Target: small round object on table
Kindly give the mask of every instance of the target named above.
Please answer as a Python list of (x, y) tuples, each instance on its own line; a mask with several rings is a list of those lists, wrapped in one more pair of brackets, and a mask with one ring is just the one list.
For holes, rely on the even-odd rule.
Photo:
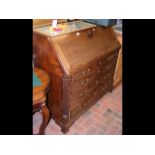
[(46, 98), (48, 87), (50, 80), (50, 79), (47, 73), (42, 70), (42, 69), (35, 67), (34, 66), (33, 71), (37, 77), (38, 77), (41, 82), (41, 85), (33, 87), (33, 113), (37, 111), (40, 111), (42, 115), (43, 118), (42, 121), (39, 131), (38, 135), (39, 134), (44, 134), (45, 130), (46, 127), (50, 117), (48, 108), (46, 104)]

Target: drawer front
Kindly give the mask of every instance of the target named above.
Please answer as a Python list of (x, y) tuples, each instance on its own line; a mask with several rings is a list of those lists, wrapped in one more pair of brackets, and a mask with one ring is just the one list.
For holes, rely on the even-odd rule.
[(95, 63), (91, 64), (93, 65), (89, 65), (83, 69), (78, 72), (74, 74), (74, 81), (77, 82), (80, 80), (85, 79), (96, 73), (96, 69), (97, 67)]
[(90, 88), (90, 85), (93, 84), (98, 84), (99, 82), (102, 83), (102, 81), (107, 81), (112, 79), (116, 64), (116, 57), (115, 60), (112, 60), (108, 62), (104, 61), (102, 62), (104, 63), (99, 63), (102, 61), (100, 60), (88, 67), (89, 68), (84, 69), (76, 74), (73, 75), (73, 85), (71, 87), (71, 94), (73, 94), (79, 92), (80, 92), (85, 89)]
[(113, 68), (115, 65), (118, 54), (118, 51), (113, 51), (115, 52), (110, 53), (108, 56), (100, 58), (96, 61), (90, 63), (85, 67), (79, 71), (74, 74), (73, 78), (75, 78), (72, 80), (77, 81), (88, 78), (93, 75), (95, 74), (99, 74), (101, 71), (106, 69), (107, 70)]
[(84, 93), (86, 92), (83, 92), (83, 96), (79, 97), (81, 98), (81, 102), (79, 99), (79, 102), (72, 104), (70, 108), (70, 114), (71, 118), (72, 118), (79, 114), (83, 109), (87, 109), (89, 107), (105, 94), (108, 90), (109, 86), (107, 82), (104, 86), (95, 87), (97, 86), (91, 87), (90, 92), (89, 90), (87, 94)]
[[(101, 58), (97, 61), (89, 65), (88, 66), (88, 67), (73, 75), (73, 80), (72, 84), (70, 88), (70, 106), (71, 110), (74, 109), (76, 109), (72, 111), (79, 111), (75, 108), (79, 109), (79, 107), (83, 107), (85, 104), (86, 106), (88, 105), (96, 99), (103, 96), (109, 89), (113, 81), (113, 77), (115, 69), (117, 57), (116, 53), (118, 54), (117, 52), (113, 52), (111, 55), (105, 58)], [(109, 59), (107, 58), (110, 57)]]

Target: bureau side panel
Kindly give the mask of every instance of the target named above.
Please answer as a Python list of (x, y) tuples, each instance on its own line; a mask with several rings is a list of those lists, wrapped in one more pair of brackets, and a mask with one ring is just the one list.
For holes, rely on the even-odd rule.
[(63, 88), (63, 76), (64, 74), (62, 69), (54, 53), (54, 50), (50, 44), (47, 38), (38, 34), (34, 33), (33, 36), (33, 54), (35, 66), (39, 67), (46, 71), (49, 74), (50, 78), (50, 82), (48, 94), (48, 100), (47, 100), (49, 108), (53, 118), (58, 122), (64, 121), (62, 117), (64, 115), (62, 114), (63, 108), (63, 96), (62, 92)]

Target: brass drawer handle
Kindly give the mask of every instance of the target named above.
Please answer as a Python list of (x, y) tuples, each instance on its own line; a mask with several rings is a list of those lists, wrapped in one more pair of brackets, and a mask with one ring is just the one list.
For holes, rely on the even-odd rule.
[(107, 78), (106, 74), (104, 77), (105, 81)]
[(101, 72), (99, 68), (98, 73), (100, 73)]
[(83, 93), (80, 93), (80, 97), (84, 96), (83, 95)]
[(110, 74), (108, 72), (107, 77), (110, 77)]
[(100, 61), (99, 64), (100, 66), (102, 63), (102, 61)]
[(100, 81), (96, 80), (96, 84), (100, 83), (98, 82)]
[(112, 60), (115, 56), (117, 54), (114, 53), (110, 55), (110, 57), (109, 55), (107, 59), (110, 60)]
[(109, 55), (107, 59), (109, 60), (107, 61), (111, 60), (111, 58)]
[(86, 80), (88, 83), (89, 79), (89, 78), (87, 78)]
[(104, 76), (104, 78), (105, 80), (110, 78), (110, 74), (108, 74)]
[(87, 72), (83, 71), (82, 74), (85, 75), (85, 73)]
[(105, 90), (107, 87), (107, 85), (105, 85)]
[(84, 85), (84, 81), (81, 81), (81, 84)]
[(112, 64), (110, 64), (106, 66), (106, 69), (108, 69), (112, 67)]
[(111, 59), (115, 56), (112, 54), (111, 57)]
[(87, 94), (88, 90), (85, 90), (84, 93)]

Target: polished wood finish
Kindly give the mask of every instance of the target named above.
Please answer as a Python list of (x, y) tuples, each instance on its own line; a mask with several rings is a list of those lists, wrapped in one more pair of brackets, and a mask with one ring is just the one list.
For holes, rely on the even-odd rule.
[(48, 102), (49, 108), (52, 114), (53, 119), (60, 125), (63, 132), (67, 132), (69, 128), (79, 116), (80, 116), (94, 104), (101, 97), (108, 91), (112, 91), (113, 87), (113, 78), (120, 45), (115, 34), (111, 28), (101, 27), (97, 27), (95, 28), (91, 28), (77, 32), (73, 32), (55, 37), (51, 37), (43, 35), (34, 31), (33, 36), (33, 43), (34, 61), (35, 65), (41, 68), (47, 72), (51, 78), (50, 87), (48, 94)]
[[(113, 84), (115, 88), (119, 83), (123, 82), (122, 81), (122, 47), (121, 45), (121, 49), (120, 48), (119, 53), (117, 61), (116, 68), (114, 76), (114, 81)], [(121, 33), (116, 33), (117, 35), (117, 37), (120, 43), (122, 46), (122, 35)]]
[(43, 118), (42, 121), (39, 131), (38, 135), (39, 134), (44, 134), (44, 132), (50, 117), (49, 111), (46, 105), (46, 100), (47, 90), (49, 83), (50, 80), (48, 75), (44, 71), (40, 69), (35, 67), (33, 70), (40, 80), (41, 80), (42, 84), (39, 86), (34, 87), (33, 90), (33, 113), (39, 110), (42, 115)]

